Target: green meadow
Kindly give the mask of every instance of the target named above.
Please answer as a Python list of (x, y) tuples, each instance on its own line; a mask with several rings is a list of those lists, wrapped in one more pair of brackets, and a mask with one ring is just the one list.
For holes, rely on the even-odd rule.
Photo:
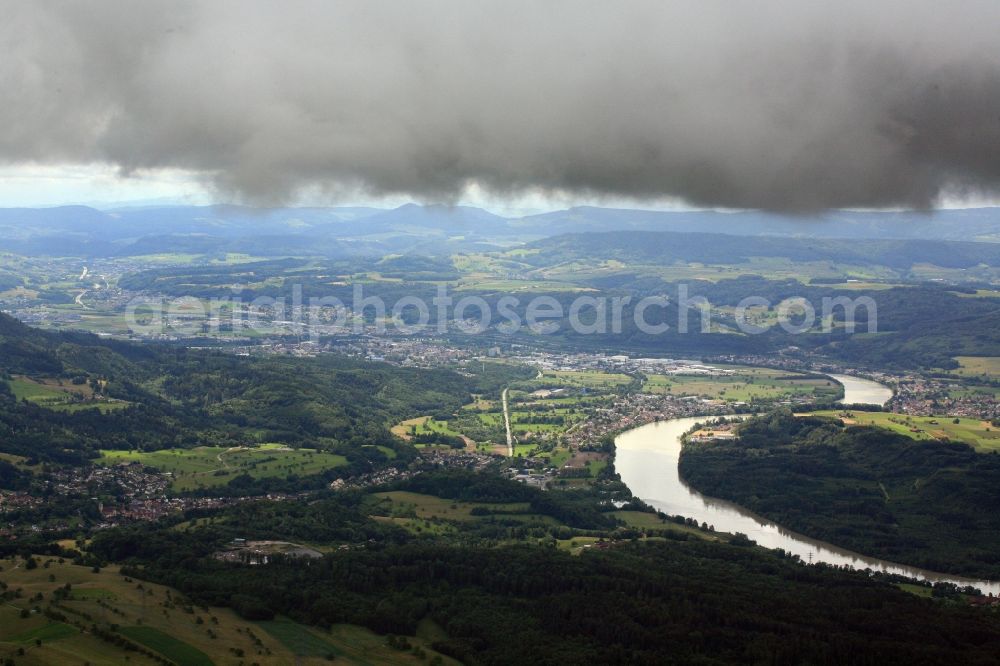
[(120, 627), (119, 632), (128, 638), (157, 652), (176, 663), (193, 666), (212, 666), (214, 662), (202, 651), (158, 629), (147, 626)]
[(181, 491), (223, 485), (244, 472), (254, 478), (285, 477), (291, 474), (306, 476), (320, 473), (330, 468), (344, 465), (348, 462), (344, 456), (311, 449), (291, 449), (278, 444), (266, 444), (251, 448), (198, 447), (190, 449), (170, 449), (154, 451), (129, 451), (103, 450), (97, 462), (105, 465), (134, 462), (139, 462), (172, 475), (173, 479), (171, 486), (174, 490)]
[(984, 376), (988, 378), (995, 379), (1000, 378), (1000, 356), (979, 357), (967, 356), (958, 356), (954, 359), (959, 363), (960, 367), (951, 372), (964, 377), (973, 377)]
[(609, 373), (598, 371), (553, 371), (547, 370), (542, 372), (542, 377), (535, 381), (536, 384), (547, 385), (556, 384), (561, 387), (572, 388), (602, 389), (607, 390), (629, 383), (632, 379), (629, 375), (618, 373)]
[(103, 412), (126, 408), (129, 403), (121, 401), (95, 400), (93, 390), (87, 385), (74, 385), (69, 380), (49, 379), (38, 379), (20, 376), (7, 381), (8, 386), (16, 399), (29, 401), (47, 409), (71, 412), (87, 409), (98, 409)]
[[(420, 664), (440, 656), (445, 664), (457, 663), (436, 653), (429, 644), (440, 637), (440, 629), (422, 626), (407, 640), (426, 654), (422, 660), (418, 654), (389, 647), (386, 637), (354, 625), (336, 625), (328, 630), (305, 626), (284, 618), (266, 622), (250, 622), (228, 608), (195, 606), (176, 590), (123, 576), (115, 565), (97, 571), (52, 557), (35, 556), (38, 567), (27, 570), (21, 557), (0, 559), (0, 582), (21, 593), (0, 606), (0, 662), (31, 666), (54, 664), (123, 664), (145, 666), (159, 663), (152, 658), (101, 639), (90, 627), (119, 635), (176, 664), (196, 666), (257, 663), (261, 666), (281, 666), (294, 663), (310, 666), (329, 664), (328, 656), (335, 656), (335, 663), (364, 665), (387, 664)], [(54, 621), (33, 608), (44, 610), (50, 606), (67, 619)], [(68, 584), (71, 590), (67, 598), (59, 601), (54, 593)]]
[(693, 396), (739, 402), (749, 402), (763, 400), (771, 401), (801, 397), (835, 400), (842, 396), (842, 388), (830, 378), (813, 377), (771, 369), (730, 366), (737, 374), (712, 376), (704, 375), (649, 375), (643, 387), (644, 392), (666, 394), (678, 396)]
[(847, 425), (868, 425), (882, 427), (918, 440), (949, 440), (966, 442), (978, 450), (983, 451), (1000, 450), (1000, 428), (993, 427), (989, 422), (978, 419), (937, 416), (913, 416), (884, 412), (871, 412), (830, 410), (814, 412), (816, 415), (837, 418)]

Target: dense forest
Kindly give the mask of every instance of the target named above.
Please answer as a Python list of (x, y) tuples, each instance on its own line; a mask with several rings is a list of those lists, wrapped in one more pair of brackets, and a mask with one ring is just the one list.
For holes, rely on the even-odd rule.
[[(1000, 626), (995, 615), (955, 603), (920, 598), (862, 574), (802, 565), (778, 554), (762, 552), (735, 538), (732, 544), (696, 539), (636, 540), (642, 534), (605, 524), (601, 533), (618, 536), (611, 547), (572, 555), (535, 536), (570, 529), (538, 522), (538, 527), (487, 521), (456, 533), (415, 535), (366, 517), (378, 500), (363, 493), (342, 493), (306, 505), (266, 503), (230, 508), (215, 521), (179, 530), (172, 523), (102, 531), (93, 541), (90, 558), (125, 563), (124, 573), (176, 587), (196, 603), (231, 606), (250, 621), (280, 615), (323, 627), (342, 622), (361, 624), (381, 633), (412, 635), (421, 619), (432, 618), (449, 635), (433, 647), (470, 664), (532, 663), (559, 664), (576, 662), (633, 664), (726, 662), (843, 664), (992, 663), (1000, 646)], [(494, 502), (529, 501), (544, 495), (559, 504), (576, 493), (540, 492), (490, 476), (428, 475), (402, 489)], [(211, 554), (234, 537), (311, 539), (310, 543), (357, 544), (313, 560), (276, 555), (268, 564), (251, 566), (217, 560)]]
[(0, 444), (2, 451), (40, 460), (77, 463), (96, 455), (98, 449), (153, 449), (207, 445), (232, 445), (275, 442), (353, 453), (378, 451), (367, 445), (378, 444), (406, 451), (410, 448), (391, 435), (387, 427), (399, 420), (434, 411), (453, 411), (471, 399), (471, 392), (490, 393), (506, 381), (530, 375), (529, 369), (490, 364), (485, 375), (469, 376), (443, 369), (419, 369), (364, 362), (331, 355), (308, 359), (278, 357), (244, 358), (211, 351), (137, 345), (103, 340), (90, 335), (43, 333), (0, 314), (0, 378), (24, 375), (99, 382), (107, 398), (127, 404), (124, 408), (102, 412), (95, 408), (63, 412), (24, 400), (16, 400), (6, 380), (0, 382)]
[(738, 440), (686, 443), (679, 467), (684, 478), (703, 493), (738, 503), (793, 530), (875, 557), (938, 571), (994, 579), (1000, 578), (1000, 517), (994, 509), (1000, 505), (1000, 455), (978, 453), (962, 442), (917, 441), (881, 428), (843, 426), (828, 418), (794, 417), (788, 412), (779, 412), (743, 423)]

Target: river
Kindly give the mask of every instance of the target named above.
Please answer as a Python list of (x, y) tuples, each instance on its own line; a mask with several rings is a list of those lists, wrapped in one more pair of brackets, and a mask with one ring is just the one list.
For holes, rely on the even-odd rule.
[[(866, 556), (792, 532), (733, 503), (705, 496), (689, 487), (680, 477), (678, 467), (681, 448), (680, 437), (696, 423), (713, 417), (688, 417), (658, 422), (639, 427), (619, 435), (616, 439), (616, 469), (635, 496), (668, 515), (681, 515), (713, 526), (718, 531), (745, 534), (762, 546), (796, 554), (805, 562), (849, 566), (853, 568), (879, 570), (924, 580), (953, 582), (959, 585), (973, 585), (985, 592), (1000, 596), (1000, 583), (939, 574)], [(843, 375), (830, 375), (845, 387), (844, 404), (884, 404), (892, 395), (891, 389), (872, 381)]]
[(869, 404), (883, 406), (893, 395), (891, 389), (883, 385), (873, 381), (847, 375), (831, 374), (830, 377), (844, 386), (845, 396), (840, 402), (846, 404)]

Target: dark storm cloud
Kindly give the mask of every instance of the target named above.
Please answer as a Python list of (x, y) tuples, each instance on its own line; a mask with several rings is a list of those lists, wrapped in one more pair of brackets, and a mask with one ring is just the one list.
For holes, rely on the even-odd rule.
[(11, 163), (112, 163), (126, 172), (171, 167), (197, 171), (221, 189), (258, 201), (282, 200), (304, 187), (361, 188), (376, 194), (405, 193), (424, 199), (449, 199), (472, 182), (499, 193), (531, 189), (641, 197), (678, 196), (696, 204), (803, 211), (845, 206), (930, 206), (943, 188), (992, 193), (1000, 183), (1000, 2), (877, 2), (509, 2), (1, 2), (0, 161)]

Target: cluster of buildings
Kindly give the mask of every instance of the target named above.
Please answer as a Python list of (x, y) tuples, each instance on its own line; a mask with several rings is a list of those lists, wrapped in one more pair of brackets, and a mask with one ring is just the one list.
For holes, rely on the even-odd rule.
[(610, 354), (597, 352), (556, 353), (549, 351), (539, 351), (512, 344), (510, 351), (504, 355), (508, 360), (534, 366), (545, 371), (598, 371), (630, 374), (635, 373), (669, 375), (677, 374), (715, 376), (727, 376), (735, 373), (731, 370), (713, 366), (698, 360), (650, 357), (636, 357), (620, 354)]
[(407, 367), (437, 367), (451, 365), (478, 357), (481, 353), (449, 346), (436, 339), (362, 334), (358, 335), (351, 334), (332, 338), (324, 338), (322, 342), (306, 339), (294, 339), (289, 337), (259, 338), (250, 343), (226, 347), (233, 353), (244, 356), (258, 356), (279, 355), (309, 357), (330, 353), (373, 362), (384, 362)]
[(472, 471), (481, 471), (497, 461), (498, 456), (490, 454), (466, 450), (462, 451), (431, 449), (422, 449), (420, 453), (420, 460), (423, 465), (438, 468), (466, 469)]
[(722, 401), (693, 398), (680, 398), (670, 395), (648, 394), (633, 394), (627, 396), (615, 397), (607, 406), (594, 408), (591, 416), (577, 425), (566, 433), (563, 441), (573, 449), (585, 449), (589, 448), (606, 436), (656, 421), (690, 416), (715, 415), (724, 415), (732, 412), (732, 406)]
[(220, 496), (216, 497), (171, 497), (163, 496), (147, 499), (135, 499), (122, 503), (107, 505), (102, 502), (98, 506), (103, 521), (97, 525), (98, 529), (113, 527), (125, 523), (140, 521), (154, 521), (168, 515), (195, 509), (218, 509), (244, 502), (265, 500), (274, 501), (287, 501), (302, 498), (305, 494), (270, 493), (263, 496), (241, 497)]
[[(302, 494), (273, 493), (262, 497), (170, 497), (167, 492), (171, 477), (136, 463), (53, 470), (45, 473), (43, 491), (23, 492), (0, 491), (0, 513), (43, 508), (55, 498), (76, 498), (95, 502), (101, 521), (95, 526), (99, 529), (137, 521), (153, 521), (168, 515), (194, 509), (215, 509), (246, 501), (265, 499), (275, 501), (283, 501), (300, 498)], [(31, 531), (58, 531), (68, 529), (69, 525), (65, 520), (56, 519), (40, 525), (31, 525)]]
[(1000, 418), (1000, 404), (996, 399), (1000, 387), (985, 387), (981, 390), (968, 390), (956, 391), (954, 380), (914, 375), (905, 375), (897, 378), (894, 383), (894, 395), (887, 407), (892, 411), (917, 416), (925, 416), (937, 414), (946, 414), (950, 416), (994, 420)]
[(0, 490), (0, 514), (5, 513), (22, 510), (28, 510), (37, 508), (45, 502), (44, 498), (36, 496), (24, 491), (18, 491)]
[(251, 541), (241, 538), (237, 538), (225, 549), (213, 554), (214, 558), (223, 561), (253, 565), (267, 564), (274, 555), (281, 555), (287, 557), (293, 557), (313, 559), (322, 557), (322, 553), (315, 549), (299, 544), (281, 541)]
[(66, 469), (51, 471), (48, 475), (54, 493), (60, 495), (106, 495), (128, 500), (159, 497), (165, 494), (166, 489), (170, 482), (169, 478), (139, 463), (134, 463), (114, 465), (105, 467), (95, 466), (84, 469)]
[(355, 477), (335, 479), (329, 486), (333, 490), (363, 489), (373, 486), (381, 485), (405, 480), (414, 477), (417, 472), (410, 470), (403, 470), (393, 467), (389, 467), (384, 469)]
[(425, 337), (374, 335), (366, 336), (357, 340), (338, 343), (334, 350), (342, 353), (346, 353), (372, 361), (382, 361), (409, 367), (437, 367), (451, 365), (473, 359), (477, 354), (470, 350), (449, 345), (438, 339)]
[(545, 490), (555, 477), (556, 473), (554, 469), (548, 468), (537, 470), (526, 468), (511, 468), (508, 473), (508, 477), (514, 480), (529, 486)]
[(354, 477), (335, 479), (329, 486), (334, 490), (363, 489), (408, 480), (429, 469), (446, 468), (481, 471), (497, 461), (497, 456), (473, 451), (445, 451), (427, 448), (420, 450), (420, 460), (408, 469), (390, 467)]
[(737, 436), (735, 432), (735, 424), (731, 423), (716, 423), (707, 425), (696, 430), (687, 435), (687, 441), (694, 443), (715, 441), (722, 440), (734, 440)]

